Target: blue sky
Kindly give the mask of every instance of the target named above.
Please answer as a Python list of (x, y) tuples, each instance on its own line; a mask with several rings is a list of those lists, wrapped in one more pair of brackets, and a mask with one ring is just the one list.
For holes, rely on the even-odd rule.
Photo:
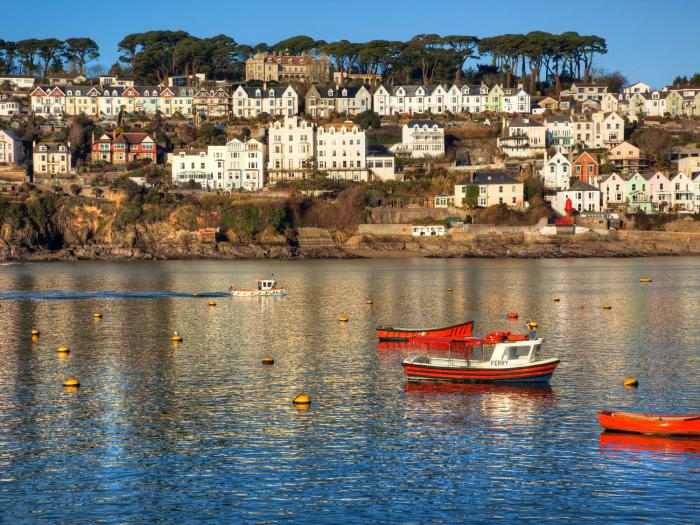
[(403, 1), (369, 0), (294, 1), (266, 0), (259, 1), (159, 0), (119, 3), (99, 1), (74, 0), (58, 4), (44, 0), (6, 0), (0, 25), (0, 39), (92, 37), (100, 46), (102, 55), (100, 62), (108, 66), (117, 59), (117, 43), (126, 34), (156, 29), (180, 29), (201, 37), (225, 33), (241, 43), (275, 42), (296, 34), (304, 34), (329, 41), (343, 39), (359, 42), (373, 39), (402, 40), (419, 33), (491, 35), (542, 30), (551, 32), (576, 31), (583, 34), (596, 34), (607, 39), (609, 53), (596, 63), (609, 71), (620, 70), (630, 81), (643, 80), (655, 87), (661, 87), (680, 74), (691, 74), (700, 70), (700, 0), (589, 0), (585, 2), (545, 0), (477, 0)]

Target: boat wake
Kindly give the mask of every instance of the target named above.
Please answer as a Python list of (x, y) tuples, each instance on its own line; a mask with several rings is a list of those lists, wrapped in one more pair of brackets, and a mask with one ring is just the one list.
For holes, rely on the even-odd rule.
[(78, 291), (56, 290), (34, 290), (30, 291), (22, 290), (0, 290), (0, 300), (28, 300), (39, 301), (52, 300), (56, 301), (67, 300), (106, 299), (114, 300), (133, 299), (190, 298), (202, 298), (225, 297), (229, 295), (227, 292), (213, 292), (191, 293), (168, 291), (149, 291), (135, 292), (113, 291)]

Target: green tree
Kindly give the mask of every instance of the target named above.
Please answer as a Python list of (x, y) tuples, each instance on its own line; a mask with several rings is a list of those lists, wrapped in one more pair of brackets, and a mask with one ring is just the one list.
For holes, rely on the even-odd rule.
[(86, 64), (95, 60), (100, 57), (99, 48), (95, 41), (89, 38), (70, 38), (65, 41), (65, 46), (64, 57), (69, 61), (75, 64), (78, 70), (81, 74), (85, 74), (85, 68)]
[(381, 119), (378, 113), (371, 110), (367, 110), (360, 113), (353, 119), (354, 123), (366, 130), (371, 128), (375, 129), (379, 129), (381, 126)]
[(55, 38), (50, 38), (48, 39), (40, 40), (37, 46), (37, 53), (43, 62), (42, 78), (46, 78), (49, 70), (49, 65), (54, 61), (60, 58), (64, 54), (65, 46), (64, 42)]

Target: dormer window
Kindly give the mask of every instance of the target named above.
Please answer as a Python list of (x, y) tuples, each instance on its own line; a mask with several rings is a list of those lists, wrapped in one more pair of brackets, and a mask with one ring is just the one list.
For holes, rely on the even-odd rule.
[(261, 91), (260, 89), (256, 89), (255, 94), (256, 97), (260, 97), (261, 95)]
[(68, 90), (67, 93), (68, 96), (72, 96), (72, 91), (70, 90)]
[(348, 94), (347, 89), (343, 89), (342, 94), (343, 97), (347, 97)]
[(269, 92), (269, 97), (274, 98), (275, 94), (273, 89), (270, 89)]
[(115, 90), (112, 91), (112, 96), (117, 96), (117, 91)]
[(328, 91), (328, 95), (329, 97), (333, 97), (333, 89), (329, 89)]
[(81, 96), (81, 91), (78, 90), (75, 92), (76, 96)]

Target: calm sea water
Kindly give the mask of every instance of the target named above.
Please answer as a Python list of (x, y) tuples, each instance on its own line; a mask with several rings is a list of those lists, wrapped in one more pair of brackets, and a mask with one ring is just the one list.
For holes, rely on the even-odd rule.
[[(602, 435), (595, 416), (600, 408), (616, 408), (660, 412), (700, 412), (700, 258), (626, 260), (372, 260), (368, 261), (75, 263), (0, 265), (0, 522), (72, 521), (139, 522), (437, 522), (538, 521), (700, 523), (700, 441)], [(548, 388), (406, 384), (400, 362), (419, 349), (377, 346), (374, 328), (380, 324), (439, 326), (474, 318), (479, 333), (494, 329), (521, 330), (528, 315), (539, 321), (546, 354), (563, 360)], [(274, 299), (216, 297), (217, 306), (207, 307), (208, 297), (190, 295), (225, 291), (231, 282), (243, 287), (274, 272), (289, 290), (289, 297)], [(296, 409), (290, 401), (298, 393), (308, 393), (313, 400), (309, 410)], [(71, 393), (60, 384), (72, 374), (80, 378), (81, 389)], [(630, 391), (621, 385), (626, 376), (637, 376), (641, 387)], [(275, 366), (265, 367), (259, 362), (265, 354), (275, 357)], [(63, 358), (55, 351), (60, 344), (70, 345), (71, 353)], [(174, 347), (169, 338), (177, 330), (185, 341)], [(519, 322), (505, 320), (508, 310), (521, 314)], [(33, 343), (29, 331), (39, 327), (41, 337)], [(653, 277), (653, 284), (639, 284), (639, 277)], [(102, 321), (91, 318), (96, 309), (103, 313)], [(338, 323), (338, 315), (348, 315), (349, 323)]]

